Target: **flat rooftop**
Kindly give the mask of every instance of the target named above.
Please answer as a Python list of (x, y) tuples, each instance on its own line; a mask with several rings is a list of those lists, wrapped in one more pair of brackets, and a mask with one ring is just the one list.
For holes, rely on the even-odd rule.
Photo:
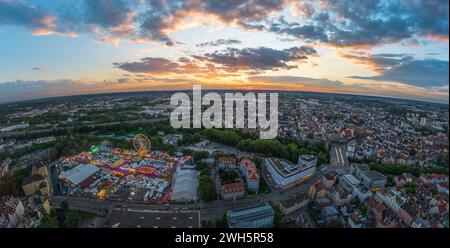
[(357, 178), (350, 174), (347, 174), (342, 177), (344, 178), (353, 185), (359, 185), (361, 183), (360, 180), (357, 179)]
[(297, 173), (308, 169), (315, 166), (311, 165), (305, 165), (295, 164), (289, 161), (284, 159), (274, 158), (268, 158), (270, 164), (274, 165), (273, 167), (275, 168), (280, 175), (286, 178), (291, 176)]
[(200, 211), (181, 211), (177, 212), (173, 211), (151, 211), (131, 210), (125, 211), (117, 209), (112, 211), (105, 219), (104, 227), (109, 228), (200, 228)]
[(227, 212), (229, 219), (235, 220), (234, 222), (236, 222), (236, 220), (241, 220), (244, 219), (248, 221), (257, 220), (264, 217), (269, 216), (274, 214), (274, 210), (273, 209), (270, 205), (266, 203), (267, 204), (262, 204), (239, 209), (231, 210)]

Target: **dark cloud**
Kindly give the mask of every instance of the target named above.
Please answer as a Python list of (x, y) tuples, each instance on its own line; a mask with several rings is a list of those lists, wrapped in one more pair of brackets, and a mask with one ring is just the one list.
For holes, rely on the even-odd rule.
[(216, 46), (227, 45), (240, 44), (241, 42), (240, 40), (232, 39), (217, 39), (219, 40), (207, 42), (198, 44), (195, 46), (200, 47)]
[(162, 0), (87, 0), (68, 2), (57, 2), (52, 10), (45, 10), (39, 7), (34, 7), (23, 4), (24, 2), (0, 0), (0, 24), (14, 24), (27, 26), (42, 33), (49, 30), (64, 33), (90, 33), (102, 40), (107, 41), (115, 39), (143, 40), (155, 40), (171, 45), (177, 44), (170, 37), (170, 33), (189, 16), (194, 15), (214, 16), (226, 23), (235, 23), (243, 28), (262, 30), (262, 26), (258, 24), (251, 24), (245, 22), (260, 21), (265, 20), (271, 13), (283, 10), (284, 1), (274, 0), (232, 0), (228, 1), (216, 0), (193, 1), (177, 0), (166, 1)]
[(98, 25), (105, 28), (115, 27), (120, 25), (126, 22), (129, 18), (129, 13), (133, 13), (131, 9), (133, 5), (137, 3), (137, 1), (121, 0), (88, 0), (83, 2), (82, 9), (85, 22)]
[(138, 73), (158, 73), (177, 72), (180, 68), (180, 64), (176, 62), (163, 58), (157, 58), (147, 57), (142, 59), (138, 62), (134, 62), (114, 63), (112, 64), (116, 67), (129, 72)]
[(25, 26), (29, 28), (36, 34), (46, 34), (52, 32), (54, 27), (54, 22), (56, 17), (47, 11), (38, 8), (34, 6), (24, 4), (18, 1), (14, 1), (0, 0), (0, 25), (4, 24), (9, 25), (20, 25)]
[(321, 6), (317, 5), (313, 11), (310, 6), (301, 12), (309, 18), (301, 22), (293, 22), (289, 23), (281, 19), (272, 22), (268, 30), (277, 33), (291, 35), (307, 41), (314, 41), (326, 43), (336, 46), (371, 46), (388, 43), (393, 43), (419, 36), (448, 42), (448, 10), (449, 6), (447, 0), (425, 0), (411, 1), (395, 0), (391, 1), (377, 0), (372, 1), (360, 0), (349, 1), (343, 0), (322, 0)]
[(114, 67), (133, 73), (148, 73), (146, 74), (169, 73), (200, 74), (203, 73), (210, 75), (216, 73), (231, 73), (239, 71), (253, 72), (254, 74), (260, 71), (267, 70), (290, 69), (297, 68), (297, 64), (289, 64), (292, 62), (306, 61), (310, 56), (317, 56), (317, 52), (313, 47), (305, 46), (301, 46), (280, 50), (265, 47), (253, 48), (245, 48), (241, 49), (235, 48), (228, 48), (224, 50), (220, 50), (210, 53), (206, 53), (202, 55), (194, 55), (191, 57), (181, 57), (176, 60), (172, 60), (164, 58), (160, 58), (146, 57), (137, 62), (131, 62), (113, 63)]
[(173, 43), (167, 33), (168, 30), (172, 30), (181, 22), (183, 22), (186, 16), (199, 14), (216, 16), (217, 18), (226, 23), (235, 23), (246, 29), (255, 29), (262, 30), (262, 25), (252, 25), (244, 21), (261, 21), (267, 18), (269, 14), (283, 9), (284, 1), (276, 0), (231, 0), (227, 1), (219, 0), (189, 1), (177, 0), (172, 1), (150, 0), (145, 2), (150, 9), (139, 16), (142, 23), (140, 26), (140, 36), (151, 39), (163, 41), (170, 45)]
[(352, 59), (359, 63), (368, 65), (380, 74), (380, 75), (369, 77), (353, 76), (352, 78), (376, 80), (377, 81), (393, 81), (420, 87), (437, 87), (448, 86), (449, 82), (449, 62), (435, 59), (415, 59), (414, 57), (404, 54), (377, 54), (370, 56), (344, 55), (348, 58)]
[[(395, 0), (352, 0), (291, 1), (275, 0), (203, 0), (173, 0), (169, 1), (159, 0), (92, 0), (76, 1), (65, 4), (58, 2), (61, 6), (52, 11), (14, 1), (0, 0), (0, 24), (13, 24), (27, 26), (37, 34), (44, 34), (53, 31), (66, 33), (73, 32), (88, 32), (103, 40), (118, 39), (143, 40), (155, 40), (171, 45), (177, 44), (169, 36), (187, 17), (196, 15), (213, 16), (225, 23), (237, 25), (244, 29), (257, 30), (266, 30), (280, 34), (290, 35), (308, 41), (325, 43), (336, 46), (371, 46), (413, 39), (418, 36), (448, 42), (449, 1), (445, 0), (417, 0), (413, 1)], [(270, 21), (269, 25), (262, 25), (268, 22), (272, 13), (280, 13), (288, 2), (303, 19), (299, 22), (287, 22), (282, 19)]]
[(207, 53), (202, 56), (195, 56), (197, 59), (211, 62), (215, 64), (223, 66), (228, 71), (233, 71), (246, 70), (250, 71), (288, 69), (296, 68), (298, 66), (287, 64), (290, 62), (306, 60), (311, 56), (318, 55), (314, 48), (306, 46), (302, 46), (300, 47), (294, 47), (282, 50), (277, 50), (265, 47), (253, 48), (245, 48), (241, 49), (235, 48), (227, 48), (226, 50), (218, 51), (211, 53)]
[(268, 16), (270, 14), (274, 12), (283, 10), (284, 1), (278, 0), (230, 0), (226, 1), (220, 0), (205, 0), (197, 7), (193, 7), (202, 12), (214, 14), (224, 20), (230, 22), (238, 20), (239, 21), (258, 21), (265, 20)]

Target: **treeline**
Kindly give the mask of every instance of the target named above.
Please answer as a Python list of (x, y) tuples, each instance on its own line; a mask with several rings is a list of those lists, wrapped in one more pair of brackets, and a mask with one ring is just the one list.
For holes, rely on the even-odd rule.
[(404, 173), (410, 173), (414, 175), (414, 176), (418, 176), (421, 174), (430, 174), (435, 173), (449, 175), (449, 171), (447, 167), (440, 166), (432, 168), (425, 168), (416, 166), (396, 165), (383, 165), (372, 162), (371, 161), (368, 165), (371, 170), (375, 170), (383, 174), (388, 175), (396, 176), (401, 174)]
[(62, 208), (58, 210), (54, 210), (48, 215), (44, 216), (41, 220), (40, 225), (39, 223), (38, 228), (57, 228), (61, 227), (66, 228), (78, 228), (81, 221), (95, 218), (97, 216), (94, 214), (85, 212), (77, 210), (70, 209), (67, 201), (63, 201), (60, 206)]
[(317, 156), (319, 164), (328, 163), (329, 161), (329, 157), (326, 143), (322, 142), (316, 143), (310, 143), (306, 142), (300, 143), (293, 139), (276, 139), (270, 140), (250, 138), (244, 138), (238, 133), (231, 130), (209, 129), (203, 129), (200, 134), (211, 140), (225, 145), (234, 146), (243, 151), (261, 154), (265, 156), (272, 156), (287, 159), (293, 162), (297, 162), (299, 155), (311, 154)]
[(23, 196), (24, 194), (22, 188), (22, 180), (28, 176), (28, 169), (22, 169), (16, 171), (12, 173), (7, 174), (0, 178), (0, 196), (11, 195), (16, 197), (19, 196)]

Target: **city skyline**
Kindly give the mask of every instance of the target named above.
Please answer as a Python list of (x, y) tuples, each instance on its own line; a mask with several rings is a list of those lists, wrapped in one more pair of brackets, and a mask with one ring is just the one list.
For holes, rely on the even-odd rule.
[(303, 1), (247, 0), (225, 1), (69, 1), (16, 1), (0, 0), (0, 70), (0, 103), (54, 96), (131, 91), (166, 90), (189, 90), (193, 84), (201, 84), (204, 89), (277, 90), (308, 91), (381, 96), (448, 103), (449, 91), (448, 68), (448, 1)]

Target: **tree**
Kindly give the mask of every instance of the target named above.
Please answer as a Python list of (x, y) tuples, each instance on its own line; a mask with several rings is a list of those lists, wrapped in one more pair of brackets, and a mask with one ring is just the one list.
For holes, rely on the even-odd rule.
[(210, 202), (216, 199), (216, 193), (214, 185), (211, 179), (208, 175), (201, 175), (199, 178), (199, 185), (200, 197), (203, 201), (208, 202)]
[(216, 223), (215, 222), (217, 228), (227, 228), (228, 226), (228, 218), (226, 212), (222, 217), (222, 218), (217, 220)]
[(66, 213), (66, 217), (64, 223), (64, 227), (69, 228), (74, 228), (78, 227), (78, 223), (81, 218), (81, 217), (78, 211), (72, 210)]
[(56, 216), (44, 216), (41, 220), (40, 225), (39, 223), (38, 228), (57, 228), (59, 227), (59, 223)]
[(67, 201), (68, 200), (63, 200), (60, 205), (61, 209), (64, 213), (67, 213), (69, 209), (69, 205)]
[(192, 156), (193, 156), (193, 158), (194, 162), (198, 164), (199, 163), (200, 163), (202, 159), (210, 157), (209, 156), (209, 152), (205, 151), (195, 151)]

